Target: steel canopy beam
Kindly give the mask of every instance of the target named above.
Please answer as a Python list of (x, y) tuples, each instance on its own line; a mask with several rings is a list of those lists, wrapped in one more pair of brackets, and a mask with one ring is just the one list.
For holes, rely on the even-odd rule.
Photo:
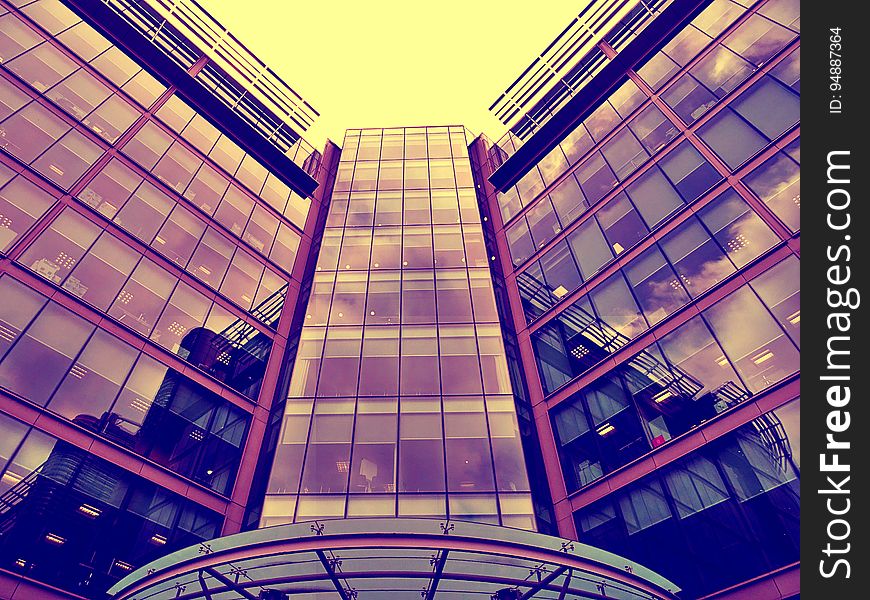
[(211, 567), (206, 567), (201, 571), (204, 571), (229, 588), (247, 600), (258, 600), (258, 598), (242, 587), (239, 586), (234, 582), (213, 568)]
[(330, 562), (327, 558), (322, 550), (317, 550), (315, 551), (330, 580), (333, 584), (341, 599), (342, 600), (351, 600), (336, 574)]
[(426, 595), (426, 600), (433, 600), (443, 573), (443, 571), (449, 551), (445, 549), (441, 551), (436, 563), (434, 573), (429, 585), (429, 588)]
[(564, 572), (567, 570), (567, 567), (561, 566), (537, 583), (528, 591), (520, 597), (520, 600), (527, 600), (531, 598), (539, 591), (545, 588)]

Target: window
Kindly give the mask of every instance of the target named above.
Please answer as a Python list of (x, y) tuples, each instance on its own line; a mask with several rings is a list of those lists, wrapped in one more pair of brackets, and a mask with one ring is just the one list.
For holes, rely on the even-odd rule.
[(230, 260), (235, 249), (231, 243), (210, 227), (205, 233), (196, 248), (187, 268), (188, 271), (214, 289), (218, 289), (228, 268)]
[(794, 232), (800, 229), (800, 171), (798, 163), (792, 160), (787, 154), (780, 152), (770, 158), (744, 178), (745, 182), (756, 195), (763, 200), (778, 217)]
[[(401, 352), (400, 393), (404, 395), (417, 395), (440, 394), (440, 386), (437, 332), (435, 326), (425, 325), (417, 325), (409, 326), (403, 325), (402, 330)], [(403, 323), (414, 322), (406, 320), (403, 316)]]
[(91, 112), (112, 94), (111, 90), (100, 82), (92, 75), (84, 69), (78, 69), (65, 79), (50, 89), (45, 95), (61, 108), (76, 119), (80, 120)]
[(549, 197), (561, 223), (566, 226), (574, 221), (582, 215), (589, 206), (576, 180), (573, 175), (568, 175), (565, 179), (554, 187), (550, 192)]
[(799, 122), (800, 118), (799, 97), (770, 77), (764, 77), (730, 104), (733, 109), (751, 123), (769, 139), (773, 140)]
[(796, 37), (795, 33), (780, 26), (759, 14), (753, 14), (722, 41), (721, 43), (755, 65), (761, 65), (765, 63), (792, 39)]
[(367, 282), (367, 274), (361, 271), (341, 272), (337, 272), (329, 320), (329, 325), (361, 325), (364, 320), (365, 301)]
[(548, 287), (556, 297), (560, 297), (579, 287), (583, 280), (576, 265), (570, 249), (566, 241), (562, 240), (541, 257), (540, 263)]
[(264, 270), (264, 265), (242, 250), (236, 250), (227, 273), (221, 285), (220, 291), (226, 296), (244, 309), (249, 311), (252, 305), (258, 284)]
[(613, 255), (595, 219), (589, 219), (566, 237), (577, 261), (583, 278), (587, 279), (612, 260)]
[(370, 272), (368, 287), (367, 304), (365, 310), (365, 324), (370, 325), (395, 325), (399, 323), (400, 311), (400, 281), (399, 273), (394, 271)]
[[(648, 153), (652, 155), (677, 136), (678, 132), (674, 126), (654, 104), (650, 104), (637, 115), (629, 124), (629, 128), (637, 137)], [(646, 157), (638, 148), (636, 152), (638, 159), (638, 165), (644, 161)], [(603, 151), (606, 157), (608, 152)], [(608, 159), (613, 164), (613, 160)]]
[[(0, 120), (5, 119), (27, 103), (31, 101), (31, 97), (21, 91), (4, 78), (0, 78)], [(3, 32), (0, 32), (1, 37)]]
[(163, 254), (181, 267), (185, 267), (203, 235), (206, 228), (204, 223), (181, 205), (176, 205), (169, 217), (163, 225), (153, 242), (152, 247)]
[(751, 286), (797, 346), (800, 347), (800, 271), (799, 260), (794, 256), (790, 256), (784, 260), (755, 278), (750, 282)]
[(34, 168), (63, 189), (69, 189), (97, 159), (103, 152), (102, 148), (89, 140), (79, 132), (74, 130), (67, 133), (32, 164)]
[(689, 298), (680, 280), (657, 247), (653, 246), (646, 250), (625, 267), (625, 274), (630, 283), (638, 302), (643, 309), (648, 322), (652, 325), (660, 321), (683, 305), (688, 302)]
[(108, 164), (103, 167), (82, 191), (77, 198), (110, 219), (114, 217), (118, 210), (126, 201), (142, 181), (142, 178), (115, 157)]
[(5, 67), (27, 82), (39, 92), (43, 93), (69, 75), (76, 69), (76, 64), (56, 47), (49, 43), (42, 43), (19, 57), (5, 63)]
[(115, 298), (140, 258), (139, 254), (126, 244), (107, 233), (103, 233), (86, 254), (78, 263), (62, 284), (64, 289), (102, 310), (106, 310)]
[(279, 220), (262, 206), (255, 205), (252, 215), (248, 223), (242, 238), (245, 242), (249, 243), (257, 251), (264, 254), (268, 253), (272, 247), (279, 225)]
[(748, 285), (745, 286), (703, 312), (729, 358), (751, 391), (757, 392), (780, 380), (798, 369), (799, 357), (798, 351)]
[(125, 144), (123, 150), (125, 154), (149, 171), (154, 167), (172, 143), (172, 138), (153, 122), (149, 121)]
[(281, 223), (271, 251), (269, 255), (270, 259), (289, 273), (293, 271), (296, 256), (301, 240), (301, 236), (285, 224)]
[(698, 129), (698, 134), (705, 143), (713, 149), (733, 171), (767, 145), (767, 140), (730, 109), (726, 109), (717, 114), (713, 118)]
[(613, 170), (618, 180), (623, 180), (636, 170), (650, 156), (640, 144), (629, 128), (623, 128), (602, 146), (602, 153)]
[(122, 134), (131, 126), (141, 113), (128, 102), (115, 93), (92, 113), (81, 122), (108, 142), (114, 144)]
[(687, 203), (693, 201), (702, 195), (722, 178), (716, 171), (695, 149), (688, 141), (684, 141), (661, 160), (659, 165)]
[(10, 60), (43, 41), (42, 37), (13, 14), (8, 12), (4, 15), (0, 16), (0, 58), (4, 63)]
[(735, 267), (722, 250), (696, 219), (690, 219), (664, 237), (659, 244), (679, 275), (680, 279), (691, 296), (696, 297), (735, 271)]
[(468, 323), (473, 321), (469, 285), (465, 269), (439, 269), (435, 271), (436, 279), (437, 301), (437, 318), (439, 323)]
[(649, 328), (621, 273), (617, 272), (591, 291), (590, 296), (600, 318), (603, 322), (630, 340), (644, 330)]
[(152, 174), (162, 181), (168, 186), (180, 194), (185, 190), (202, 163), (197, 157), (178, 142), (174, 142), (169, 149), (152, 170)]
[(52, 112), (35, 102), (31, 102), (5, 120), (0, 127), (0, 133), (3, 137), (2, 148), (7, 152), (29, 164), (65, 133), (70, 130), (70, 126), (56, 116)]
[(595, 204), (617, 185), (617, 180), (613, 173), (605, 162), (601, 154), (596, 153), (584, 162), (575, 172), (577, 179), (590, 206)]
[(632, 202), (648, 227), (652, 229), (683, 206), (684, 202), (673, 186), (669, 183), (660, 170), (654, 167), (645, 172), (627, 187), (626, 191)]
[(34, 223), (44, 215), (55, 202), (53, 197), (23, 177), (17, 176), (9, 181), (11, 173), (6, 171), (5, 167), (0, 167), (0, 172), (3, 176), (2, 181), (7, 182), (0, 190), (0, 252), (4, 252), (10, 249), (13, 245)]
[(317, 396), (354, 396), (357, 392), (362, 337), (360, 327), (330, 327), (327, 331), (317, 391)]
[(0, 326), (6, 334), (0, 338), (0, 356), (6, 352), (46, 302), (44, 297), (9, 276), (0, 277), (0, 300)]
[(632, 247), (647, 234), (648, 230), (632, 204), (623, 192), (612, 199), (596, 213), (596, 217), (612, 250), (614, 256), (618, 256), (627, 249)]
[(66, 208), (52, 223), (49, 228), (40, 233), (39, 237), (33, 241), (19, 259), (21, 263), (50, 281), (59, 285), (63, 282), (100, 233), (99, 227), (70, 208)]
[(506, 235), (513, 264), (518, 266), (525, 262), (535, 251), (534, 244), (527, 223), (525, 219), (520, 219), (506, 230)]
[(154, 102), (167, 88), (145, 70), (140, 70), (133, 77), (133, 78), (121, 87), (127, 94), (141, 105), (146, 108), (150, 107)]
[(403, 398), (400, 406), (399, 433), (399, 492), (436, 492), (445, 490), (444, 444), (442, 432), (442, 422), (441, 399), (437, 397), (411, 397)]
[(698, 212), (698, 216), (711, 232), (713, 236), (737, 267), (742, 267), (780, 241), (774, 233), (742, 199), (734, 190), (728, 190)]
[(138, 265), (107, 313), (117, 319), (123, 324), (144, 335), (148, 335), (159, 317), (177, 280), (149, 259), (143, 258)]
[(132, 347), (119, 341), (108, 333), (98, 330), (90, 339), (48, 404), (49, 409), (88, 429), (99, 430), (110, 415), (108, 411), (132, 367), (138, 352)]
[(662, 93), (661, 97), (677, 114), (683, 122), (689, 125), (693, 123), (718, 102), (718, 98), (687, 72), (679, 78), (675, 83)]
[(51, 302), (37, 317), (11, 348), (0, 364), (0, 385), (14, 393), (43, 406), (72, 364), (77, 355), (94, 329), (94, 325)]
[(689, 71), (694, 78), (700, 82), (718, 98), (722, 98), (732, 91), (750, 76), (755, 70), (754, 66), (728, 49), (721, 45), (717, 45), (711, 51), (692, 67)]
[(543, 197), (527, 212), (526, 217), (533, 241), (537, 248), (541, 248), (555, 236), (562, 229), (551, 204), (547, 197)]

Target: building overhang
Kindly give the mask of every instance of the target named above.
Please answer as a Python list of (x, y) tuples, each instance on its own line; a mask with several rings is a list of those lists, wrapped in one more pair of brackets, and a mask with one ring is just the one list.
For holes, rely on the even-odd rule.
[(216, 126), (223, 131), (271, 172), (275, 174), (300, 195), (304, 197), (310, 196), (318, 186), (318, 181), (253, 129), (246, 121), (220, 101), (207, 89), (108, 6), (104, 0), (62, 0), (79, 16), (117, 46), (136, 59), (139, 64), (164, 83), (176, 86), (180, 96)]
[(380, 518), (326, 520), (270, 527), (219, 538), (172, 553), (134, 571), (108, 591), (117, 600), (172, 598), (176, 600), (246, 598), (290, 598), (306, 594), (320, 594), (315, 597), (354, 600), (421, 597), (426, 600), (470, 598), (618, 598), (642, 600), (674, 600), (678, 586), (643, 566), (613, 554), (575, 541), (495, 525), (438, 519)]
[(581, 89), (551, 118), (547, 121), (495, 170), (488, 180), (502, 193), (513, 186), (534, 166), (563, 140), (614, 91), (626, 80), (628, 70), (632, 69), (662, 48), (673, 35), (693, 19), (708, 6), (711, 0), (673, 0), (647, 27), (596, 74), (593, 81)]

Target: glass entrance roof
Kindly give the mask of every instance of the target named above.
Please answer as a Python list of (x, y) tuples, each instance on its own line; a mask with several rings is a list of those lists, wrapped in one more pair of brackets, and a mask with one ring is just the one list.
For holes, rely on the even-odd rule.
[(109, 591), (117, 600), (230, 600), (241, 599), (322, 600), (417, 599), (432, 600), (489, 599), (615, 598), (625, 600), (672, 600), (679, 588), (663, 577), (622, 557), (573, 541), (500, 526), (449, 520), (391, 518), (331, 520), (270, 527), (220, 538), (173, 553), (134, 571)]

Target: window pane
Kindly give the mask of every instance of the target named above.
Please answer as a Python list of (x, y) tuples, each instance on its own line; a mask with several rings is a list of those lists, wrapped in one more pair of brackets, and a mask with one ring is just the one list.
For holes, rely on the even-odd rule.
[(59, 285), (68, 275), (100, 233), (99, 227), (68, 207), (55, 219), (49, 228), (40, 233), (39, 237), (32, 243), (19, 259), (21, 263), (27, 266), (38, 274)]
[(103, 310), (107, 309), (112, 302), (137, 263), (141, 255), (126, 244), (107, 233), (103, 233), (97, 241), (75, 267), (63, 284), (64, 289)]
[(105, 332), (98, 330), (86, 345), (48, 405), (51, 410), (88, 429), (99, 430), (105, 426), (110, 417), (108, 410), (117, 395), (124, 380), (131, 369), (138, 352)]
[(596, 216), (607, 240), (610, 244), (613, 254), (617, 256), (626, 249), (632, 247), (647, 234), (648, 230), (631, 203), (625, 193), (620, 193), (599, 210)]
[(799, 357), (798, 351), (749, 287), (745, 286), (719, 302), (704, 313), (723, 348), (751, 390), (758, 392), (798, 369)]
[(735, 169), (767, 145), (767, 140), (733, 112), (729, 108), (722, 111), (698, 129), (698, 136), (720, 156), (731, 169)]
[(56, 184), (65, 189), (69, 189), (99, 157), (103, 152), (102, 148), (89, 140), (78, 131), (70, 131), (32, 164), (34, 168)]
[(648, 327), (641, 312), (628, 288), (622, 274), (618, 272), (590, 292), (590, 296), (598, 314), (602, 321), (630, 340)]
[(162, 225), (170, 211), (174, 207), (175, 202), (153, 185), (146, 181), (142, 184), (114, 218), (114, 222), (122, 227), (147, 244), (152, 241)]
[(37, 220), (43, 216), (54, 203), (56, 199), (19, 175), (13, 179), (0, 190), (0, 253), (8, 250)]
[(595, 219), (590, 219), (568, 235), (568, 240), (583, 277), (587, 279), (612, 260), (613, 255)]
[(154, 123), (149, 121), (124, 145), (123, 150), (125, 154), (133, 159), (139, 164), (148, 170), (153, 168), (172, 143), (172, 138)]
[(40, 314), (12, 348), (0, 364), (0, 385), (11, 391), (43, 406), (70, 366), (94, 328), (92, 324), (51, 302)]
[(798, 231), (800, 227), (800, 166), (783, 153), (777, 153), (743, 179), (753, 192), (766, 203), (773, 212), (793, 231)]
[(684, 203), (682, 199), (671, 184), (667, 180), (658, 168), (652, 168), (638, 178), (626, 188), (626, 192), (649, 228), (653, 228), (666, 218), (681, 208)]
[(742, 267), (780, 241), (773, 232), (732, 189), (717, 198), (698, 212), (701, 221), (707, 226), (721, 247), (738, 267)]
[(658, 322), (688, 302), (689, 298), (680, 280), (676, 275), (659, 250), (654, 246), (645, 251), (625, 267), (625, 273), (631, 285), (639, 304), (643, 309), (648, 321), (651, 325)]
[(800, 261), (795, 256), (791, 256), (752, 280), (750, 284), (783, 328), (800, 348)]

